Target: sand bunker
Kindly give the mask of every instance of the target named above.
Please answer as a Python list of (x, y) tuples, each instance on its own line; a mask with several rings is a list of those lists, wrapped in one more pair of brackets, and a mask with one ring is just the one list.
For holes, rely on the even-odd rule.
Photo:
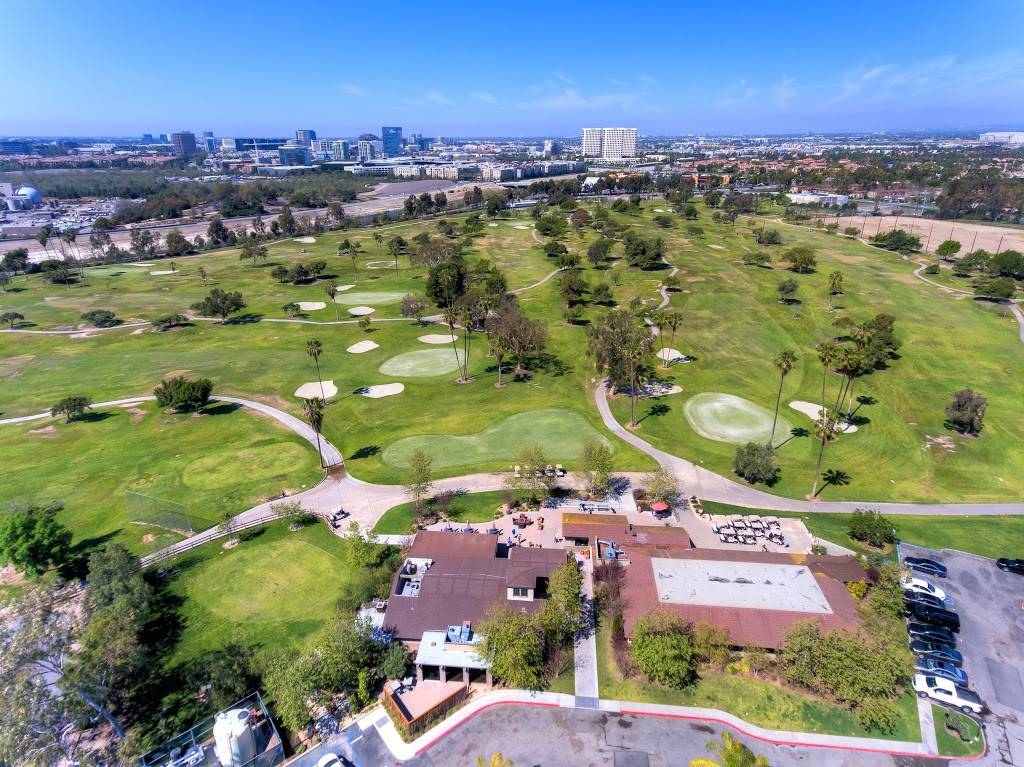
[(456, 337), (450, 334), (429, 334), (418, 337), (418, 340), (423, 343), (428, 344), (433, 344), (437, 345), (442, 344), (448, 344), (453, 343), (456, 339)]
[(316, 242), (316, 238), (309, 236), (304, 236), (295, 238), (294, 237), (294, 241), (306, 244), (312, 244)]
[(377, 348), (379, 348), (379, 344), (369, 340), (365, 340), (356, 343), (348, 347), (346, 351), (350, 353), (357, 354), (365, 353)]
[(163, 270), (149, 271), (150, 275), (157, 276), (176, 274), (178, 270)]
[(365, 387), (359, 391), (360, 395), (370, 398), (380, 398), (399, 394), (404, 391), (404, 384), (400, 383), (392, 383), (390, 384), (376, 385)]
[(654, 212), (660, 213), (664, 213), (669, 212), (665, 209), (661, 208), (653, 208)]
[(149, 262), (133, 262), (131, 263), (126, 263), (122, 266), (143, 267), (151, 267), (156, 264)]
[(365, 316), (373, 313), (375, 310), (374, 308), (366, 306), (357, 306), (349, 309), (348, 311), (350, 315), (357, 316)]
[(378, 291), (358, 291), (335, 296), (335, 301), (340, 304), (345, 305), (369, 305), (374, 306), (400, 302), (406, 293), (399, 292)]
[(671, 348), (663, 348), (656, 351), (656, 356), (660, 359), (669, 362), (690, 362), (689, 358), (678, 350)]
[(298, 307), (303, 311), (307, 311), (320, 310), (326, 308), (326, 302), (321, 302), (315, 301), (313, 302), (298, 302)]
[(487, 225), (490, 227), (498, 227), (499, 225), (498, 223), (492, 222)]
[[(749, 442), (765, 443), (770, 439), (774, 412), (742, 397), (724, 393), (706, 392), (691, 397), (684, 405), (684, 414), (691, 427), (701, 436), (711, 440), (735, 444), (745, 444)], [(780, 414), (775, 432), (776, 436), (789, 434), (792, 428), (789, 422)]]
[[(789, 403), (789, 407), (807, 416), (813, 420), (818, 421), (820, 417), (822, 409), (820, 405), (814, 403), (803, 401), (793, 401)], [(837, 425), (836, 430), (841, 433), (853, 433), (858, 431), (858, 427), (852, 424), (841, 422)]]
[(725, 250), (727, 249), (723, 246), (715, 244), (708, 244), (708, 247), (713, 249), (720, 250)]
[(328, 398), (337, 394), (337, 389), (332, 380), (324, 380), (322, 383), (322, 392), (320, 382), (313, 382), (305, 383), (295, 390), (294, 396), (304, 399), (311, 399), (323, 397)]
[(394, 261), (390, 260), (375, 260), (365, 262), (364, 267), (368, 269), (384, 269), (394, 266)]
[(349, 290), (356, 286), (351, 284), (349, 285), (344, 285), (335, 287), (335, 292), (338, 293)]
[(446, 374), (456, 370), (460, 367), (453, 351), (449, 349), (431, 349), (426, 350), (402, 353), (389, 359), (380, 366), (379, 372), (385, 375), (396, 377), (428, 377)]
[(516, 224), (518, 225), (514, 225), (514, 228), (522, 230), (526, 230), (530, 228), (529, 226), (520, 224)]

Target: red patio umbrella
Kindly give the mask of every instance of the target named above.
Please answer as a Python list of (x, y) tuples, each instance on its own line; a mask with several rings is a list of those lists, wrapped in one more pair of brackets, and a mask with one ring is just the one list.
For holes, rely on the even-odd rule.
[(669, 504), (662, 501), (658, 501), (653, 503), (651, 507), (653, 511), (667, 511), (669, 508)]

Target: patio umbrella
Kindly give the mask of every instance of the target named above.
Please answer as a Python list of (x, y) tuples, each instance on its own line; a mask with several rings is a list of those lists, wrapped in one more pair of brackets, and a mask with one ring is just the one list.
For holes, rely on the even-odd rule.
[(662, 511), (666, 511), (670, 508), (668, 503), (661, 501), (653, 503), (651, 507), (653, 511), (658, 512)]

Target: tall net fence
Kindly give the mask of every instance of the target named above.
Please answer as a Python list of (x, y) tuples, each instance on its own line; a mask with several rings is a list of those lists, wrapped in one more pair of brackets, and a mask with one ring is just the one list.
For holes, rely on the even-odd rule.
[(129, 523), (153, 526), (185, 536), (191, 535), (193, 531), (191, 520), (188, 514), (188, 507), (184, 504), (169, 500), (154, 497), (132, 491), (125, 491), (126, 516)]

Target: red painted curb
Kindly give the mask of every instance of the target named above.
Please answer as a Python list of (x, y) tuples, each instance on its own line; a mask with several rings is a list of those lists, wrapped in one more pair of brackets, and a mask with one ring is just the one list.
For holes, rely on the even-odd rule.
[[(980, 754), (970, 757), (953, 757), (937, 755), (930, 755), (889, 749), (860, 746), (845, 746), (830, 744), (809, 743), (769, 738), (746, 730), (725, 719), (693, 715), (653, 712), (629, 709), (622, 709), (618, 712), (607, 711), (604, 713), (617, 713), (630, 716), (644, 716), (695, 721), (711, 722), (730, 729), (756, 740), (772, 744), (794, 747), (817, 748), (843, 751), (887, 754), (895, 756), (908, 756), (933, 759), (942, 759), (965, 762), (978, 760), (984, 757), (988, 751), (987, 737), (985, 741), (985, 748)], [(558, 704), (526, 701), (495, 701), (481, 707), (463, 719), (438, 734), (416, 751), (414, 755), (419, 756), (464, 723), (469, 721), (480, 713), (494, 707), (508, 705), (517, 705), (544, 708), (562, 708)], [(589, 709), (597, 711), (602, 709)]]
[(858, 752), (879, 753), (902, 756), (912, 756), (922, 758), (955, 760), (960, 761), (972, 761), (980, 759), (987, 754), (987, 737), (985, 741), (985, 748), (981, 754), (971, 757), (953, 757), (938, 755), (933, 755), (879, 748), (872, 748), (864, 746), (846, 746), (834, 744), (818, 743), (810, 743), (769, 738), (746, 730), (724, 719), (692, 715), (641, 711), (626, 709), (621, 709), (619, 713), (623, 715), (642, 716), (650, 716), (688, 720), (713, 722), (731, 729), (756, 740), (773, 744), (796, 747), (816, 748)]

